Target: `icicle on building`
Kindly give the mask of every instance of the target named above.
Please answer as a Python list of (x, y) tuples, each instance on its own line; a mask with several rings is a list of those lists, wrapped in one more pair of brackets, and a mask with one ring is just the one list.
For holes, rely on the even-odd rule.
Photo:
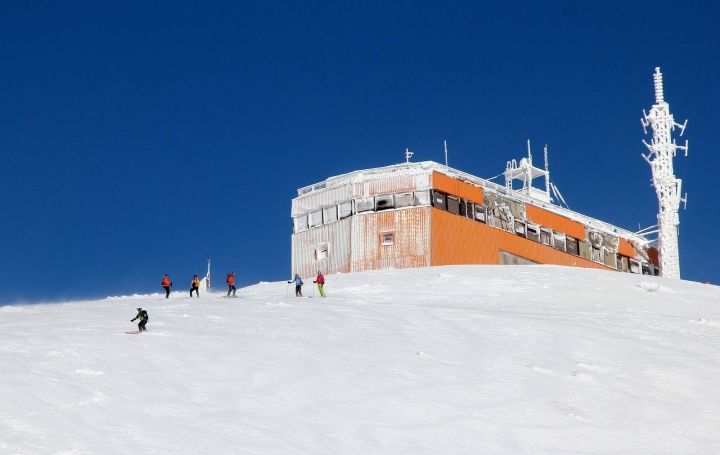
[[(507, 166), (504, 186), (433, 162), (406, 163), (354, 172), (329, 178), (323, 182), (299, 189), (297, 197), (292, 200), (292, 271), (311, 277), (319, 270), (324, 273), (351, 272), (381, 269), (467, 264), (553, 264), (614, 270), (632, 273), (659, 274), (657, 250), (646, 247), (650, 242), (647, 238), (552, 203), (547, 158), (545, 169), (534, 167), (530, 153), (518, 163), (513, 160)], [(545, 189), (532, 187), (534, 178), (545, 178)], [(515, 180), (522, 180), (522, 189), (512, 189)], [(563, 198), (554, 190), (555, 198)]]

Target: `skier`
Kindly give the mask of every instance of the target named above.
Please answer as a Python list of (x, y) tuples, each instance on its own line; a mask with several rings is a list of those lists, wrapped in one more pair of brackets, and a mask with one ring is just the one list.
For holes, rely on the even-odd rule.
[(226, 282), (228, 285), (228, 292), (227, 294), (228, 298), (231, 294), (234, 298), (236, 293), (235, 280), (235, 276), (234, 272), (231, 272), (227, 274), (226, 278)]
[(165, 289), (166, 293), (166, 298), (169, 298), (170, 290), (173, 284), (168, 274), (165, 274), (161, 282), (162, 287)]
[(312, 283), (316, 283), (321, 297), (326, 297), (324, 290), (325, 279), (323, 275), (319, 270), (315, 281)]
[(146, 311), (141, 308), (137, 308), (138, 313), (136, 317), (131, 320), (130, 322), (134, 322), (134, 321), (139, 319), (138, 330), (139, 332), (143, 332), (147, 330), (146, 329), (145, 326), (149, 319), (148, 314)]
[(192, 278), (190, 293), (190, 297), (192, 297), (193, 291), (195, 292), (197, 297), (199, 298), (199, 292), (200, 280), (197, 275), (194, 275), (193, 280)]
[(303, 297), (301, 288), (304, 283), (303, 282), (298, 273), (296, 273), (293, 279), (293, 280), (287, 282), (290, 283), (295, 283), (295, 289), (296, 297)]

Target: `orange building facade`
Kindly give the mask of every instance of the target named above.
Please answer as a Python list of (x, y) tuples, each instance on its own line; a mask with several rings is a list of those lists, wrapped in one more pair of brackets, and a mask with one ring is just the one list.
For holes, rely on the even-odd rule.
[(383, 269), (468, 264), (551, 264), (612, 270), (632, 273), (659, 274), (656, 251), (645, 246), (649, 243), (645, 237), (468, 174), (431, 162), (401, 164), (345, 174), (298, 190), (298, 196), (292, 200), (292, 272), (311, 277), (318, 271), (328, 274)]

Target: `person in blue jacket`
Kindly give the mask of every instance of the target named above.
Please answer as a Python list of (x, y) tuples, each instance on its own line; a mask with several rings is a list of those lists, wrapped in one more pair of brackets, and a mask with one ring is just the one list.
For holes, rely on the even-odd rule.
[(296, 297), (303, 297), (301, 288), (304, 283), (303, 282), (299, 275), (299, 274), (296, 273), (293, 280), (287, 282), (290, 283), (295, 283), (295, 289)]

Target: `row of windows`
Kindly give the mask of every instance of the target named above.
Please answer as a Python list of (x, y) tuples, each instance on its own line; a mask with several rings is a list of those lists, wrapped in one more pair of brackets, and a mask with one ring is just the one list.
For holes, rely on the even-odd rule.
[[(434, 190), (432, 190), (432, 206), (452, 213), (514, 233), (519, 236), (543, 244), (579, 257), (584, 257), (580, 250), (580, 240), (560, 232), (527, 221), (516, 219), (504, 219), (492, 209), (482, 205)], [(634, 273), (652, 274), (652, 268), (647, 264), (641, 263), (621, 254), (617, 254), (615, 259), (618, 270)], [(606, 259), (607, 250), (595, 247), (591, 245), (588, 259), (608, 266)]]
[(426, 206), (430, 204), (430, 191), (425, 191), (405, 192), (395, 194), (361, 198), (345, 201), (339, 204), (326, 207), (294, 218), (294, 233), (298, 233), (309, 229), (315, 227), (331, 223), (358, 213), (380, 211), (398, 208), (417, 206)]

